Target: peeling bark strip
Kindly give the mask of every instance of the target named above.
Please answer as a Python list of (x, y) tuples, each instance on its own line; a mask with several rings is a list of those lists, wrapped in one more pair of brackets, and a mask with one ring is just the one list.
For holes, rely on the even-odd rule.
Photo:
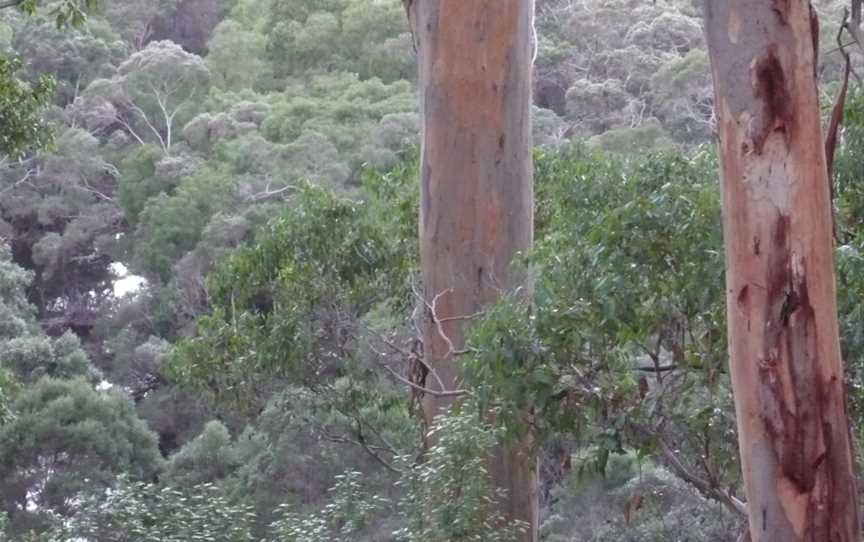
[[(501, 292), (527, 286), (524, 277), (513, 274), (510, 263), (516, 254), (530, 248), (533, 237), (533, 177), (531, 129), (529, 115), (531, 99), (531, 43), (534, 2), (530, 0), (410, 0), (406, 3), (416, 39), (418, 54), (420, 102), (423, 119), (422, 138), (420, 244), (425, 301), (436, 310), (424, 325), (425, 358), (439, 378), (427, 378), (426, 386), (435, 391), (458, 388), (458, 363), (453, 353), (464, 348), (464, 316), (474, 314), (497, 299)], [(536, 463), (526, 443), (496, 450), (488, 466), (493, 483), (508, 492), (500, 513), (507, 521), (520, 520), (530, 527), (520, 540), (537, 540), (538, 510)], [(428, 424), (449, 406), (453, 398), (425, 395), (424, 412)]]
[(856, 497), (846, 413), (836, 309), (829, 188), (814, 75), (815, 55), (812, 9), (808, 0), (713, 0), (705, 3), (706, 31), (714, 81), (722, 168), (730, 360), (751, 535), (754, 542), (857, 542), (859, 538)]

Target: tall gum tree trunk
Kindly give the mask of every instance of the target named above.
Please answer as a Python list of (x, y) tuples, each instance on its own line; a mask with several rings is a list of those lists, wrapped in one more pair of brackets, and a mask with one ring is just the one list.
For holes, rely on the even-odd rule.
[(858, 542), (859, 534), (853, 465), (847, 421), (835, 293), (831, 207), (816, 88), (814, 43), (818, 28), (808, 0), (710, 0), (705, 3), (706, 33), (713, 74), (722, 166), (730, 362), (751, 536), (754, 542)]
[[(525, 278), (510, 270), (514, 255), (531, 247), (533, 236), (533, 174), (531, 128), (530, 124), (533, 0), (408, 0), (408, 13), (415, 33), (419, 68), (419, 92), (423, 120), (422, 141), (420, 235), (422, 272), (426, 301), (436, 309), (424, 328), (425, 357), (448, 391), (459, 387), (458, 361), (453, 354), (464, 346), (464, 329), (469, 320), (462, 317), (476, 313), (505, 293), (525, 284)], [(508, 521), (519, 520), (531, 526), (521, 540), (536, 541), (538, 517), (536, 463), (525, 444), (497, 449), (488, 464), (493, 484), (508, 491), (500, 511)], [(453, 398), (427, 394), (424, 398), (424, 412), (428, 424), (451, 404)], [(442, 391), (438, 378), (428, 376), (425, 383), (431, 390)]]

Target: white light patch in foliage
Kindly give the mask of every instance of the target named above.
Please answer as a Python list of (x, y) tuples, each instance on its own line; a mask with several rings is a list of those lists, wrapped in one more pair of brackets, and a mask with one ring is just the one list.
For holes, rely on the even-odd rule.
[(131, 294), (136, 293), (144, 287), (147, 282), (145, 278), (137, 275), (130, 274), (126, 266), (118, 262), (113, 262), (110, 267), (112, 272), (116, 278), (113, 282), (114, 295), (118, 298)]

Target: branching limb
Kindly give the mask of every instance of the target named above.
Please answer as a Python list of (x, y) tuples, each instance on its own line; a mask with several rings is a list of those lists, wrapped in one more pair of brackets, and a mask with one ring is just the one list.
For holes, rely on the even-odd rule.
[(34, 171), (32, 169), (28, 169), (25, 173), (23, 177), (1, 190), (0, 191), (0, 195), (1, 195), (14, 190), (20, 186), (26, 184), (34, 188), (32, 184), (28, 181), (33, 175)]
[(344, 435), (335, 435), (328, 432), (323, 426), (320, 430), (323, 437), (327, 440), (331, 442), (356, 445), (362, 448), (366, 453), (387, 470), (396, 474), (401, 474), (401, 471), (383, 458), (378, 452), (381, 451), (388, 451), (383, 448), (369, 444), (362, 438), (356, 440)]
[(427, 305), (432, 320), (436, 327), (436, 330), (439, 336), (448, 346), (448, 350), (443, 359), (447, 359), (452, 356), (465, 355), (473, 350), (469, 348), (461, 349), (456, 349), (452, 341), (443, 329), (443, 323), (448, 321), (469, 320), (482, 315), (482, 313), (474, 313), (476, 314), (442, 318), (437, 315), (437, 302), (445, 295), (453, 292), (452, 287), (435, 295), (431, 303)]
[(18, 6), (18, 5), (22, 4), (24, 0), (8, 0), (0, 2), (0, 10)]
[[(433, 390), (412, 381), (405, 377), (385, 362), (381, 361), (380, 359), (375, 359), (376, 363), (385, 369), (396, 379), (416, 391), (436, 397), (461, 397), (469, 394), (469, 390), (460, 389), (448, 390), (442, 385), (442, 390)], [(386, 357), (386, 355), (378, 350), (367, 340), (367, 344), (373, 352), (380, 358)], [(437, 380), (440, 382), (440, 378)]]
[(249, 196), (245, 199), (249, 202), (260, 202), (272, 198), (280, 197), (284, 194), (296, 189), (296, 187), (292, 185), (287, 185), (281, 188), (276, 189), (272, 189), (272, 180), (268, 175), (266, 185), (263, 191)]
[(675, 474), (699, 490), (702, 494), (709, 498), (716, 500), (722, 504), (728, 509), (737, 515), (747, 517), (747, 509), (746, 504), (729, 491), (723, 489), (697, 476), (688, 469), (680, 460), (677, 455), (661, 437), (657, 439), (664, 458), (669, 466)]

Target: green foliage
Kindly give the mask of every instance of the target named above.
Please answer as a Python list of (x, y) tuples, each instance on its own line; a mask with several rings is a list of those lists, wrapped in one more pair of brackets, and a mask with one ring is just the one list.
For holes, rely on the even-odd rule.
[[(472, 327), (468, 341), (474, 351), (463, 361), (465, 380), (475, 385), (475, 392), (484, 410), (495, 404), (496, 422), (503, 430), (504, 439), (517, 441), (532, 431), (540, 443), (553, 429), (566, 430), (576, 426), (578, 414), (561, 400), (566, 391), (567, 378), (563, 379), (538, 334), (532, 307), (522, 299), (512, 296), (504, 299), (486, 312), (478, 323)], [(534, 411), (530, 424), (524, 412)]]
[(372, 2), (361, 0), (271, 0), (268, 4), (266, 22), (264, 26), (268, 41), (267, 48), (276, 79), (290, 78), (327, 68), (358, 73), (362, 79), (378, 76), (388, 81), (413, 78), (410, 42), (407, 38), (407, 22), (403, 8), (398, 0), (384, 0)]
[(76, 507), (76, 514), (48, 535), (47, 542), (63, 542), (74, 539), (96, 540), (103, 542), (184, 542), (192, 540), (205, 540), (215, 542), (252, 542), (256, 540), (251, 532), (252, 512), (247, 506), (230, 502), (215, 486), (208, 484), (198, 485), (186, 491), (133, 481), (120, 477), (118, 485), (103, 493), (90, 492), (80, 497)]
[[(541, 527), (541, 539), (551, 542), (611, 542), (616, 541), (639, 542), (659, 542), (671, 540), (691, 540), (695, 542), (733, 542), (738, 539), (741, 528), (737, 519), (719, 505), (694, 494), (686, 484), (664, 469), (644, 460), (637, 464), (627, 455), (627, 462), (620, 460), (609, 466), (606, 476), (580, 474), (574, 471), (554, 492), (555, 500)], [(580, 521), (572, 521), (572, 510), (579, 510)]]
[(602, 471), (611, 453), (622, 453), (627, 446), (651, 452), (653, 439), (673, 435), (692, 451), (710, 447), (712, 468), (731, 483), (735, 480), (734, 425), (731, 414), (731, 393), (726, 373), (723, 268), (721, 250), (719, 193), (714, 174), (715, 160), (705, 152), (691, 159), (662, 154), (631, 161), (574, 148), (560, 152), (538, 154), (536, 168), (538, 181), (537, 244), (524, 263), (537, 274), (535, 305), (528, 307), (516, 297), (506, 297), (472, 326), (469, 341), (472, 352), (465, 361), (466, 377), (487, 404), (501, 405), (500, 424), (516, 438), (529, 429), (523, 412), (535, 410), (531, 428), (541, 437), (558, 432), (575, 432), (597, 444), (596, 464)]
[(864, 165), (864, 92), (852, 88), (848, 96), (844, 113), (843, 144), (837, 151), (835, 155), (833, 177), (835, 191), (839, 197), (835, 204), (838, 224), (842, 230), (847, 228), (851, 230), (864, 221), (864, 187), (861, 182)]
[[(650, 129), (633, 139), (654, 149), (666, 147), (650, 145), (652, 137), (687, 146), (709, 142), (712, 135), (712, 92), (709, 73), (704, 62), (704, 46), (699, 13), (689, 1), (672, 1), (661, 4), (635, 2), (631, 0), (612, 0), (597, 4), (579, 4), (558, 0), (549, 0), (538, 8), (537, 23), (540, 40), (536, 72), (539, 103), (565, 117), (571, 124), (571, 131), (586, 138), (615, 129), (619, 139), (628, 131), (648, 123)], [(615, 142), (601, 141), (601, 148), (628, 149)]]
[(11, 261), (11, 253), (5, 245), (0, 245), (0, 317), (3, 321), (0, 325), (0, 425), (14, 417), (12, 402), (24, 384), (35, 382), (44, 376), (63, 378), (82, 377), (95, 380), (99, 375), (82, 349), (79, 339), (70, 331), (55, 339), (48, 338), (36, 325), (34, 308), (26, 298), (26, 290), (31, 284), (32, 275)]
[[(5, 237), (16, 249), (16, 258), (34, 272), (34, 281), (27, 286), (30, 299), (39, 304), (35, 311), (41, 325), (53, 335), (61, 335), (70, 327), (87, 325), (94, 313), (104, 308), (104, 303), (109, 292), (111, 276), (109, 255), (116, 240), (116, 228), (120, 219), (118, 210), (106, 200), (111, 191), (107, 164), (97, 155), (98, 140), (84, 130), (70, 129), (61, 133), (52, 152), (0, 169), (0, 184), (3, 195), (0, 199), (0, 237)], [(20, 327), (20, 319), (12, 318), (4, 322), (17, 330), (8, 332), (21, 340), (27, 339), (30, 333)], [(51, 374), (52, 357), (42, 359), (33, 358), (25, 363), (29, 371), (41, 365)], [(45, 339), (37, 339), (47, 346), (34, 350), (27, 346), (22, 351), (49, 349)]]
[(213, 315), (200, 319), (198, 337), (180, 343), (173, 362), (174, 375), (184, 381), (209, 382), (218, 374), (220, 390), (235, 390), (233, 382), (252, 384), (251, 376), (270, 372), (293, 375), (292, 380), (303, 382), (322, 372), (343, 372), (338, 367), (352, 357), (347, 343), (356, 329), (348, 316), (366, 312), (376, 303), (392, 298), (407, 299), (407, 276), (414, 258), (406, 242), (388, 235), (400, 228), (390, 221), (402, 217), (377, 215), (378, 204), (342, 198), (327, 190), (309, 185), (299, 185), (288, 212), (270, 223), (257, 239), (255, 245), (238, 251), (213, 273), (209, 287), (214, 309)]
[(588, 145), (609, 152), (624, 154), (651, 152), (666, 150), (667, 151), (673, 148), (673, 143), (664, 135), (663, 128), (657, 120), (652, 118), (646, 120), (635, 127), (611, 128), (601, 134), (591, 137), (588, 141)]
[(861, 182), (864, 162), (864, 94), (852, 89), (847, 99), (843, 131), (843, 145), (837, 151), (834, 163), (835, 225), (839, 245), (836, 250), (838, 311), (841, 331), (841, 344), (848, 383), (848, 394), (850, 422), (859, 441), (864, 435), (861, 430), (864, 425), (864, 358), (861, 354), (864, 350), (864, 313), (861, 308), (860, 298), (864, 293), (864, 258), (861, 253), (864, 248), (861, 225), (864, 218), (864, 187)]
[[(11, 372), (4, 368), (0, 368), (0, 427), (12, 419), (14, 415), (10, 407), (11, 397), (17, 389), (18, 385)], [(0, 524), (0, 536), (2, 536), (3, 528)]]
[(16, 72), (21, 66), (20, 60), (0, 56), (0, 126), (4, 127), (0, 133), (0, 157), (5, 156), (20, 158), (30, 149), (44, 146), (52, 141), (50, 130), (41, 115), (45, 108), (50, 102), (54, 87), (54, 81), (49, 77), (42, 77), (34, 83), (28, 83), (16, 78)]
[(428, 434), (436, 441), (424, 454), (422, 462), (407, 469), (400, 483), (407, 491), (402, 505), (403, 513), (408, 519), (408, 525), (394, 533), (397, 539), (407, 542), (449, 542), (453, 541), (476, 542), (504, 542), (515, 540), (522, 525), (506, 523), (495, 504), (506, 496), (503, 492), (492, 487), (487, 472), (487, 462), (493, 448), (502, 436), (496, 428), (479, 420), (486, 411), (467, 401), (454, 407), (448, 413), (437, 416)]
[(217, 79), (217, 83), (222, 88), (233, 90), (250, 88), (257, 79), (267, 76), (267, 65), (265, 59), (266, 37), (258, 32), (244, 29), (240, 23), (230, 19), (224, 21), (217, 26), (208, 45), (209, 51), (206, 60), (211, 71)]
[(120, 164), (119, 169), (121, 176), (119, 180), (119, 197), (125, 213), (125, 217), (131, 224), (135, 225), (141, 212), (150, 198), (162, 193), (170, 193), (174, 187), (156, 175), (156, 164), (163, 156), (162, 150), (155, 145), (144, 145), (127, 154)]
[(100, 11), (114, 31), (121, 35), (125, 42), (135, 49), (141, 48), (152, 34), (154, 22), (161, 19), (166, 19), (175, 13), (180, 0), (152, 0), (145, 2), (137, 2), (118, 0), (100, 2)]
[[(262, 134), (270, 141), (288, 143), (294, 142), (311, 132), (325, 136), (343, 156), (343, 160), (355, 167), (364, 156), (364, 148), (370, 133), (374, 133), (378, 124), (388, 115), (396, 113), (413, 113), (416, 109), (416, 100), (408, 82), (385, 83), (376, 78), (362, 81), (352, 74), (339, 73), (332, 75), (315, 76), (302, 84), (291, 85), (279, 100), (273, 103), (273, 109), (261, 126)], [(397, 142), (390, 150), (398, 150), (405, 145)], [(380, 147), (389, 148), (386, 143)]]
[[(197, 336), (179, 342), (166, 368), (171, 378), (212, 392), (220, 399), (247, 412), (265, 406), (258, 419), (239, 436), (231, 451), (239, 465), (223, 482), (232, 494), (251, 498), (259, 514), (259, 532), (273, 520), (276, 507), (287, 500), (294, 514), (308, 511), (292, 500), (321, 499), (333, 476), (351, 465), (368, 473), (376, 465), (385, 475), (396, 454), (411, 452), (419, 441), (417, 426), (408, 413), (408, 397), (401, 388), (391, 389), (383, 380), (363, 343), (369, 328), (393, 317), (399, 320), (409, 301), (408, 276), (415, 262), (416, 207), (415, 169), (410, 163), (386, 174), (367, 173), (360, 199), (348, 199), (326, 189), (306, 184), (294, 186), (287, 208), (260, 232), (253, 245), (238, 250), (211, 274), (208, 290), (214, 313), (199, 320)], [(349, 461), (333, 444), (324, 445), (330, 438), (354, 447), (358, 441), (371, 447)], [(385, 477), (365, 481), (380, 492), (389, 485)], [(208, 470), (195, 468), (193, 476), (211, 476)]]
[(166, 153), (170, 151), (173, 142), (172, 131), (192, 118), (200, 105), (200, 99), (207, 94), (211, 83), (211, 75), (202, 58), (185, 51), (178, 45), (169, 41), (152, 42), (144, 49), (134, 54), (118, 66), (118, 80), (124, 91), (128, 106), (138, 115), (142, 130), (148, 130), (156, 136)]
[[(94, 9), (98, 6), (99, 0), (61, 0), (53, 4), (50, 10), (50, 14), (55, 17), (56, 26), (61, 27), (68, 24), (75, 26), (79, 26), (85, 22), (87, 17), (86, 12)], [(18, 9), (24, 13), (31, 15), (36, 12), (38, 4), (37, 0), (22, 0), (16, 4)]]
[(175, 262), (195, 247), (212, 216), (229, 205), (233, 198), (233, 191), (237, 179), (223, 170), (207, 168), (199, 171), (184, 180), (171, 195), (162, 192), (148, 200), (139, 216), (136, 232), (137, 243), (134, 256), (135, 268), (147, 275), (168, 282)]
[[(67, 514), (73, 497), (84, 490), (109, 487), (118, 474), (127, 473), (136, 479), (147, 479), (156, 473), (161, 463), (155, 437), (138, 418), (130, 401), (117, 391), (100, 392), (83, 380), (60, 380), (47, 378), (21, 389), (12, 403), (13, 420), (0, 427), (0, 454), (5, 459), (0, 466), (0, 480), (4, 488), (2, 497), (5, 510), (17, 510), (12, 519), (14, 531), (20, 532), (44, 521), (44, 514), (51, 510)], [(32, 511), (26, 505), (29, 501), (38, 506)]]
[(34, 80), (41, 76), (53, 78), (56, 82), (54, 101), (63, 107), (72, 102), (81, 90), (125, 58), (128, 53), (127, 48), (118, 35), (101, 18), (94, 18), (72, 28), (57, 27), (52, 15), (40, 13), (32, 17), (19, 17), (10, 20), (14, 34), (11, 45), (20, 57), (27, 60), (25, 68), (29, 80)]
[(10, 247), (5, 243), (0, 243), (0, 323), (0, 340), (5, 341), (24, 335), (33, 330), (35, 311), (26, 297), (27, 291), (32, 282), (33, 273), (24, 269), (13, 262)]
[(363, 483), (363, 473), (350, 471), (336, 477), (337, 482), (330, 490), (329, 502), (320, 512), (312, 514), (298, 514), (286, 506), (280, 507), (283, 515), (270, 526), (278, 542), (350, 542), (358, 539), (370, 518), (377, 512), (389, 504), (387, 500), (368, 492)]
[(220, 481), (239, 466), (239, 459), (236, 452), (232, 447), (231, 437), (227, 427), (219, 421), (211, 421), (206, 424), (201, 434), (183, 447), (171, 457), (167, 467), (167, 478), (174, 486), (187, 488), (206, 483)]
[[(394, 455), (415, 454), (420, 439), (418, 422), (409, 415), (405, 396), (401, 389), (389, 390), (374, 382), (364, 382), (358, 378), (342, 378), (331, 386), (323, 385), (313, 390), (288, 385), (272, 398), (258, 417), (237, 437), (234, 447), (241, 466), (223, 482), (230, 494), (253, 504), (258, 514), (258, 532), (263, 533), (285, 513), (319, 515), (317, 522), (328, 521), (323, 511), (330, 498), (333, 479), (347, 470), (365, 473), (362, 483), (364, 492), (384, 498), (393, 494), (394, 477), (378, 459), (398, 465)], [(400, 522), (386, 509), (368, 520), (368, 531), (381, 532)], [(362, 442), (370, 447), (368, 452), (357, 442)], [(282, 521), (283, 528), (290, 527)]]
[(40, 334), (26, 335), (0, 342), (0, 365), (7, 367), (22, 381), (33, 382), (44, 376), (59, 378), (69, 378), (82, 377), (94, 382), (100, 375), (81, 348), (80, 340), (72, 332), (66, 332), (60, 337), (54, 340)]
[[(0, 350), (5, 349), (8, 341), (34, 331), (34, 312), (26, 297), (26, 289), (31, 281), (31, 274), (15, 264), (11, 260), (11, 252), (5, 244), (0, 244), (0, 323)], [(18, 388), (19, 383), (5, 361), (0, 362), (0, 426), (12, 419), (11, 400)], [(0, 534), (4, 530), (0, 526)]]

